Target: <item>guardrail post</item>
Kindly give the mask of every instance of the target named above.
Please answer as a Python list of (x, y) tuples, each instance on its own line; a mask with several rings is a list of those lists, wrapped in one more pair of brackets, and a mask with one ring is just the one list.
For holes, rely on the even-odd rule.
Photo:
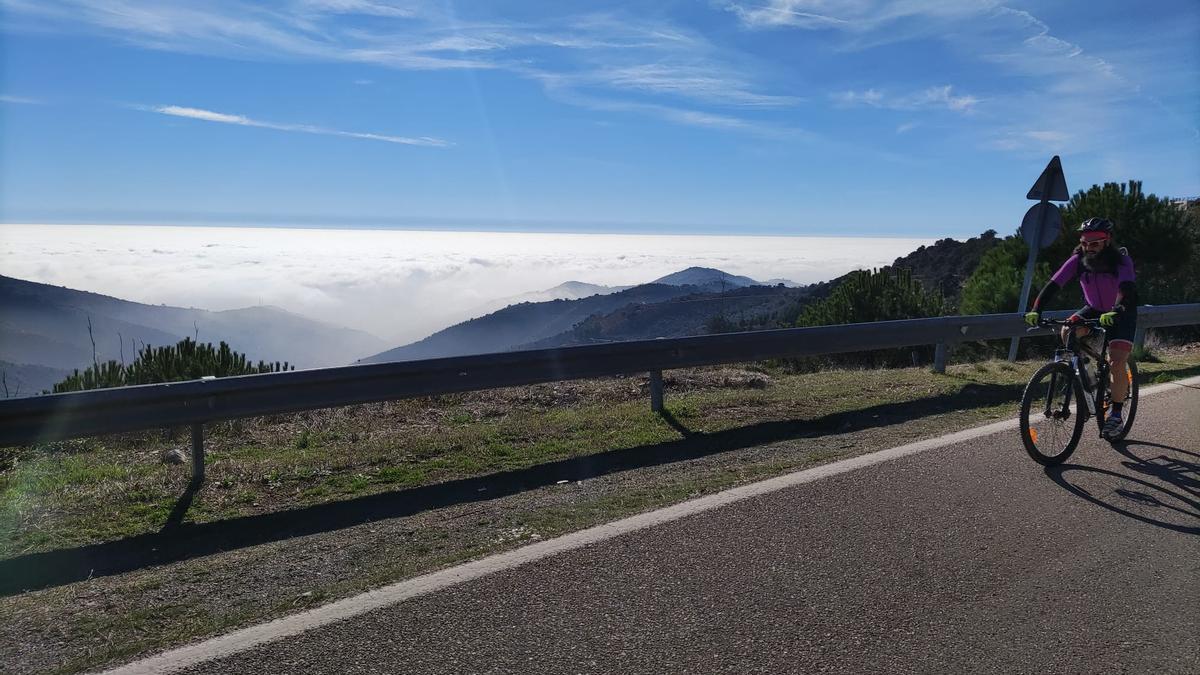
[(1010, 347), (1007, 359), (1010, 362), (1015, 362), (1017, 358), (1018, 347), (1020, 339), (1020, 336), (1016, 336), (1011, 339)]
[(935, 348), (933, 371), (934, 373), (943, 374), (945, 373), (945, 369), (947, 357), (947, 344), (943, 342), (937, 342)]
[(204, 481), (205, 468), (205, 464), (203, 442), (203, 423), (195, 423), (191, 425), (193, 482), (198, 483)]
[(660, 370), (650, 371), (650, 380), (651, 410), (654, 412), (662, 412), (663, 408), (663, 386), (662, 373)]
[(1144, 344), (1147, 330), (1144, 326), (1140, 326), (1135, 329), (1134, 346), (1138, 348), (1144, 348)]

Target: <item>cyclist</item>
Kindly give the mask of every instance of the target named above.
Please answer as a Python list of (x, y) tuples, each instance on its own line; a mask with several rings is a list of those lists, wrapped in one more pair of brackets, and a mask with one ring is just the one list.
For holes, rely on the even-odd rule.
[[(1040, 319), (1041, 308), (1048, 303), (1062, 286), (1078, 276), (1086, 305), (1073, 314), (1069, 321), (1098, 318), (1109, 335), (1108, 357), (1110, 365), (1112, 405), (1102, 431), (1104, 436), (1119, 432), (1122, 426), (1122, 408), (1128, 393), (1127, 362), (1132, 349), (1135, 331), (1137, 295), (1133, 262), (1126, 249), (1116, 247), (1112, 240), (1114, 224), (1106, 218), (1094, 217), (1086, 220), (1079, 229), (1080, 241), (1073, 254), (1059, 269), (1040, 292), (1025, 317), (1026, 323), (1034, 327)], [(1075, 327), (1076, 335), (1081, 338), (1090, 331), (1085, 327)], [(1069, 328), (1063, 327), (1062, 338), (1066, 340)]]

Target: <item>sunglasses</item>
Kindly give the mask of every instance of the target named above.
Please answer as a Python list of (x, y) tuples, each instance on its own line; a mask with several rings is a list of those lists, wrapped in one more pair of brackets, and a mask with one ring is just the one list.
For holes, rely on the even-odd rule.
[(1104, 243), (1108, 239), (1104, 238), (1098, 238), (1094, 239), (1081, 239), (1079, 243), (1085, 248), (1102, 247)]

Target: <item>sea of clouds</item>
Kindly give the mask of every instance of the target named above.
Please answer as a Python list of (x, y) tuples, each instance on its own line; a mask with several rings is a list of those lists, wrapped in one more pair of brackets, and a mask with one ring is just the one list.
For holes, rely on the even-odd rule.
[(219, 310), (270, 304), (314, 319), (367, 331), (398, 345), (417, 340), (454, 323), (485, 313), (498, 300), (574, 281), (613, 286), (644, 283), (691, 266), (711, 267), (760, 280), (784, 278), (801, 284), (827, 280), (851, 270), (881, 266), (934, 240), (910, 238), (735, 236), (523, 233), (332, 229), (0, 224), (0, 270), (7, 276), (104, 294), (136, 302)]

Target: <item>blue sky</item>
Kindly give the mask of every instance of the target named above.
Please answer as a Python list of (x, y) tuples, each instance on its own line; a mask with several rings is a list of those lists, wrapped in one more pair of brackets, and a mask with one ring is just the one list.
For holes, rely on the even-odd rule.
[(1150, 2), (1132, 12), (1127, 2), (1086, 1), (1026, 3), (847, 0), (702, 0), (695, 2), (406, 2), (399, 0), (296, 0), (268, 3), (125, 0), (1, 0), (0, 219), (5, 222), (212, 223), (611, 232), (969, 236), (987, 228), (1013, 232), (1028, 205), (1023, 196), (1052, 154), (1061, 154), (1071, 192), (1101, 182), (1140, 178), (1150, 193), (1200, 196), (1200, 4), (1192, 0)]

